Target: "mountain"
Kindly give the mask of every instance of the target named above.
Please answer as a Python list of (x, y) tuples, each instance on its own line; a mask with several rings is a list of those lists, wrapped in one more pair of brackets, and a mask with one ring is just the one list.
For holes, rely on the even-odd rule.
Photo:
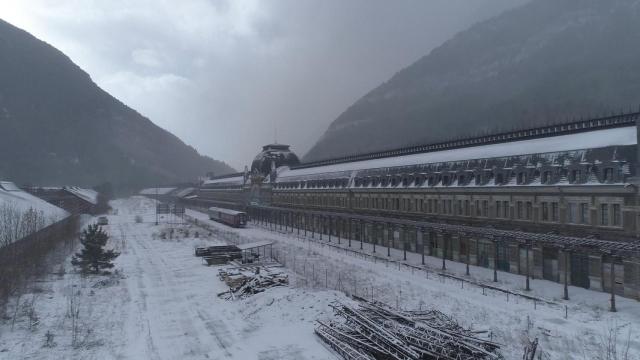
[(20, 184), (47, 185), (74, 185), (90, 186), (107, 181), (124, 186), (133, 187), (190, 180), (209, 171), (218, 174), (234, 172), (232, 168), (222, 162), (200, 155), (191, 147), (99, 88), (86, 73), (61, 52), (24, 31), (0, 20), (0, 179), (11, 180)]
[(338, 117), (302, 160), (308, 162), (327, 158), (449, 140), (457, 138), (565, 121), (569, 119), (637, 109), (640, 101), (640, 0), (533, 0), (527, 4), (475, 25), (451, 39), (364, 96)]

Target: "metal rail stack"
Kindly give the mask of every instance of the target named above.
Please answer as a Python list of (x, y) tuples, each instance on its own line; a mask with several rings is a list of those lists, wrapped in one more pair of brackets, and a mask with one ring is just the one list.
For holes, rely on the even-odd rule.
[(326, 322), (319, 321), (315, 330), (316, 334), (336, 352), (347, 360), (389, 359), (398, 360), (437, 359), (463, 360), (482, 359), (502, 359), (498, 344), (478, 337), (477, 333), (464, 329), (451, 318), (436, 310), (422, 311), (397, 311), (384, 304), (358, 299), (360, 303), (355, 306), (338, 303), (331, 305), (335, 314), (342, 320), (333, 320)]

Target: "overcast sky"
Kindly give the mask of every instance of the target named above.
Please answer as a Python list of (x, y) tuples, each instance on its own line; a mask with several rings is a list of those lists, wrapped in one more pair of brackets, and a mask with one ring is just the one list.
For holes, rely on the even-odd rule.
[(357, 99), (461, 30), (526, 0), (228, 0), (0, 0), (0, 17), (60, 49), (91, 75), (100, 86), (162, 127), (172, 132), (204, 154), (225, 161), (239, 170), (253, 158), (262, 145), (273, 141), (277, 130), (277, 142), (291, 144), (295, 152), (302, 156), (335, 118)]

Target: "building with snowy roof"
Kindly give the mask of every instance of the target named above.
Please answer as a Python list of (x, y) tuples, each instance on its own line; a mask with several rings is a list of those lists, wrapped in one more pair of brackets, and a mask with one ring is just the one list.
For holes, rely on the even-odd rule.
[(72, 214), (97, 214), (99, 211), (99, 193), (92, 189), (88, 189), (75, 186), (66, 186), (62, 187), (33, 187), (25, 189), (29, 193), (44, 200), (49, 203), (63, 209)]
[(251, 171), (207, 180), (195, 191), (192, 203), (245, 209), (255, 217), (273, 219), (322, 232), (457, 261), (558, 281), (567, 276), (570, 284), (640, 297), (640, 208), (638, 204), (638, 124), (640, 113), (631, 113), (431, 144), (301, 164), (285, 144), (286, 156), (265, 156), (266, 148), (255, 158)]
[[(0, 181), (0, 216), (0, 234), (0, 246), (5, 245), (37, 231), (52, 224), (56, 223), (70, 216), (70, 213), (61, 208), (55, 206), (21, 189), (11, 182), (5, 181)], [(13, 221), (14, 225), (6, 223), (1, 224), (4, 221)]]

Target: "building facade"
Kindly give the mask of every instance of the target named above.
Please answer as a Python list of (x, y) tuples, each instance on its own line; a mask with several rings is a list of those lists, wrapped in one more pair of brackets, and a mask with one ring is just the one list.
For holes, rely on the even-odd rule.
[(286, 145), (267, 145), (245, 172), (206, 181), (194, 193), (193, 204), (247, 209), (255, 217), (279, 221), (325, 233), (471, 264), (556, 281), (640, 299), (640, 220), (638, 164), (638, 124), (640, 113), (631, 113), (440, 143), (302, 164)]

